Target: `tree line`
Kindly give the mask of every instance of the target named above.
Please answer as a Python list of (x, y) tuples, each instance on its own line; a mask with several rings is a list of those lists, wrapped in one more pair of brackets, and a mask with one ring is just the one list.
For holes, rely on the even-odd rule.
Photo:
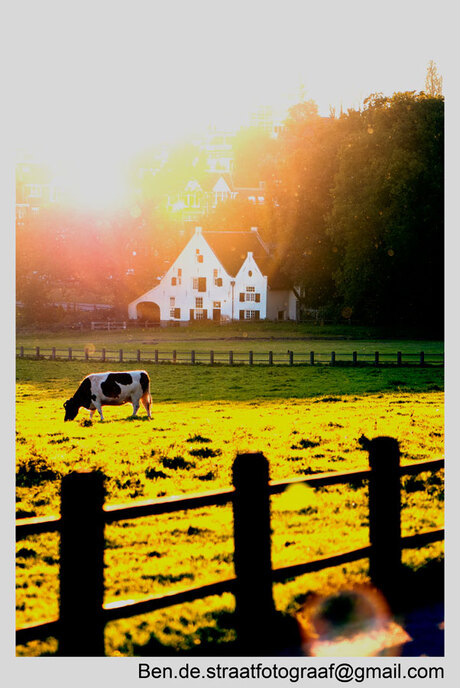
[[(387, 325), (428, 325), (439, 332), (443, 322), (444, 190), (444, 98), (438, 94), (407, 92), (387, 96), (371, 94), (360, 109), (321, 118), (313, 101), (302, 102), (292, 107), (277, 140), (255, 130), (242, 130), (235, 139), (234, 179), (240, 186), (265, 180), (265, 203), (260, 206), (236, 199), (221, 204), (199, 222), (206, 228), (235, 229), (258, 226), (280, 268), (296, 287), (302, 310), (319, 309), (324, 318)], [(23, 228), (17, 238), (18, 298), (41, 294), (53, 285), (77, 285), (81, 300), (108, 300), (123, 309), (131, 299), (152, 287), (188, 239), (187, 228), (165, 210), (164, 190), (177, 179), (190, 179), (201, 163), (191, 143), (178, 148), (159, 173), (143, 181), (134, 201), (124, 214), (91, 216), (62, 209), (42, 213), (41, 217)]]

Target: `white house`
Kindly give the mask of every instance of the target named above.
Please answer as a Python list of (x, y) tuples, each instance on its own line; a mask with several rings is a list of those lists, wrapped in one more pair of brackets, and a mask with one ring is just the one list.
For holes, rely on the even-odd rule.
[[(130, 319), (145, 318), (151, 320), (184, 322), (207, 319), (217, 321), (274, 319), (279, 320), (296, 319), (296, 299), (288, 285), (281, 283), (273, 271), (273, 265), (269, 253), (256, 228), (246, 231), (202, 231), (202, 227), (196, 227), (195, 232), (185, 247), (163, 277), (159, 284), (129, 304), (128, 311)], [(269, 282), (268, 273), (273, 273), (273, 289)]]

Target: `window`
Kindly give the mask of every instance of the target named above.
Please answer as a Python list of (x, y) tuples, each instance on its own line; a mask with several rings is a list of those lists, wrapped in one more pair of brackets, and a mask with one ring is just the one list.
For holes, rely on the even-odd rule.
[(213, 277), (216, 278), (218, 277), (218, 269), (214, 269), (213, 272)]
[(202, 309), (203, 307), (203, 298), (201, 297), (196, 297), (195, 300), (195, 307), (198, 309)]
[(32, 197), (41, 197), (42, 193), (42, 192), (41, 188), (39, 184), (31, 184), (29, 188), (29, 196)]
[(207, 311), (204, 309), (196, 309), (195, 312), (195, 319), (198, 320), (206, 320), (207, 318)]
[(198, 256), (197, 254), (197, 262), (199, 263), (203, 263), (203, 255), (199, 254)]
[(222, 278), (218, 277), (214, 279), (215, 286), (221, 287), (223, 283), (222, 280)]
[(193, 278), (193, 289), (197, 289), (200, 292), (206, 292), (206, 278), (204, 277), (195, 277), (197, 278)]
[(182, 269), (180, 268), (179, 267), (177, 271), (178, 277), (181, 277), (182, 275)]
[(253, 273), (252, 274), (252, 270), (249, 270), (248, 272), (248, 276), (251, 277)]
[(255, 287), (253, 286), (247, 286), (246, 289), (246, 293), (244, 294), (240, 294), (240, 301), (243, 301), (260, 302), (260, 293), (255, 293)]
[(171, 286), (176, 286), (176, 281), (177, 283), (176, 277), (172, 277), (171, 280)]
[(213, 304), (213, 308), (221, 308), (221, 301), (214, 301)]

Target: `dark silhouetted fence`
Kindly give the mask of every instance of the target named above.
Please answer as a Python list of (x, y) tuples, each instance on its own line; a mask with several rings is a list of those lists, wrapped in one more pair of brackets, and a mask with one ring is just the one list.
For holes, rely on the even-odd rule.
[[(97, 472), (75, 472), (63, 477), (61, 492), (61, 517), (20, 519), (16, 523), (17, 539), (44, 532), (59, 531), (61, 540), (60, 559), (60, 618), (17, 629), (17, 644), (53, 636), (59, 639), (59, 654), (69, 656), (100, 656), (104, 654), (104, 625), (110, 621), (129, 617), (216, 594), (232, 592), (236, 599), (235, 624), (242, 643), (249, 643), (256, 631), (262, 642), (261, 633), (269, 634), (275, 611), (272, 594), (272, 584), (303, 574), (368, 558), (371, 581), (388, 597), (397, 588), (401, 569), (401, 550), (425, 545), (444, 539), (444, 529), (436, 529), (401, 538), (400, 519), (400, 476), (438, 470), (444, 466), (444, 459), (422, 461), (400, 468), (398, 441), (387, 436), (361, 442), (369, 453), (369, 468), (358, 471), (318, 474), (286, 481), (269, 481), (268, 463), (263, 454), (239, 454), (233, 464), (233, 488), (116, 506), (103, 506), (103, 476)], [(118, 521), (222, 504), (233, 503), (235, 577), (209, 584), (136, 601), (121, 601), (109, 604), (103, 604), (104, 525)], [(315, 488), (329, 485), (358, 483), (369, 480), (369, 545), (320, 558), (274, 569), (271, 560), (270, 496), (296, 484), (305, 484)]]

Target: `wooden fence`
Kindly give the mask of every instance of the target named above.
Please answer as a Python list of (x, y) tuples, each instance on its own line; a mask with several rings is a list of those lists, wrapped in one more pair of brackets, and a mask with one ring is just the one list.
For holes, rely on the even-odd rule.
[(58, 360), (89, 360), (97, 362), (128, 362), (158, 364), (170, 363), (174, 364), (243, 365), (300, 365), (363, 366), (367, 365), (380, 366), (388, 365), (397, 366), (442, 366), (444, 362), (444, 353), (427, 353), (422, 351), (417, 353), (388, 352), (359, 353), (355, 351), (350, 353), (335, 352), (319, 353), (313, 351), (295, 352), (291, 350), (280, 352), (269, 351), (264, 353), (249, 351), (244, 352), (230, 351), (168, 351), (152, 350), (148, 351), (119, 349), (115, 351), (104, 348), (97, 350), (87, 347), (82, 350), (76, 350), (71, 347), (65, 349), (21, 346), (16, 348), (16, 355), (20, 358)]
[[(421, 546), (444, 539), (444, 529), (436, 529), (401, 538), (400, 513), (400, 476), (438, 470), (444, 466), (444, 459), (421, 461), (401, 468), (398, 441), (388, 437), (378, 437), (364, 445), (369, 453), (369, 468), (358, 471), (319, 474), (285, 481), (269, 481), (268, 462), (262, 453), (237, 455), (233, 467), (233, 487), (205, 493), (158, 499), (133, 504), (104, 506), (103, 476), (97, 472), (73, 472), (62, 479), (60, 517), (28, 518), (16, 521), (17, 540), (39, 533), (60, 531), (60, 610), (58, 618), (17, 629), (17, 645), (53, 636), (59, 639), (59, 654), (65, 656), (104, 656), (104, 628), (106, 623), (212, 595), (232, 592), (236, 599), (235, 625), (243, 647), (253, 639), (255, 618), (259, 637), (270, 633), (275, 612), (271, 584), (297, 576), (365, 558), (369, 558), (369, 574), (373, 583), (390, 598), (400, 579), (402, 549)], [(118, 521), (224, 504), (233, 503), (235, 577), (159, 596), (152, 596), (136, 601), (121, 601), (104, 605), (104, 525)], [(369, 545), (313, 560), (273, 569), (271, 562), (270, 496), (296, 484), (305, 484), (314, 488), (339, 484), (358, 484), (364, 480), (369, 480)]]

